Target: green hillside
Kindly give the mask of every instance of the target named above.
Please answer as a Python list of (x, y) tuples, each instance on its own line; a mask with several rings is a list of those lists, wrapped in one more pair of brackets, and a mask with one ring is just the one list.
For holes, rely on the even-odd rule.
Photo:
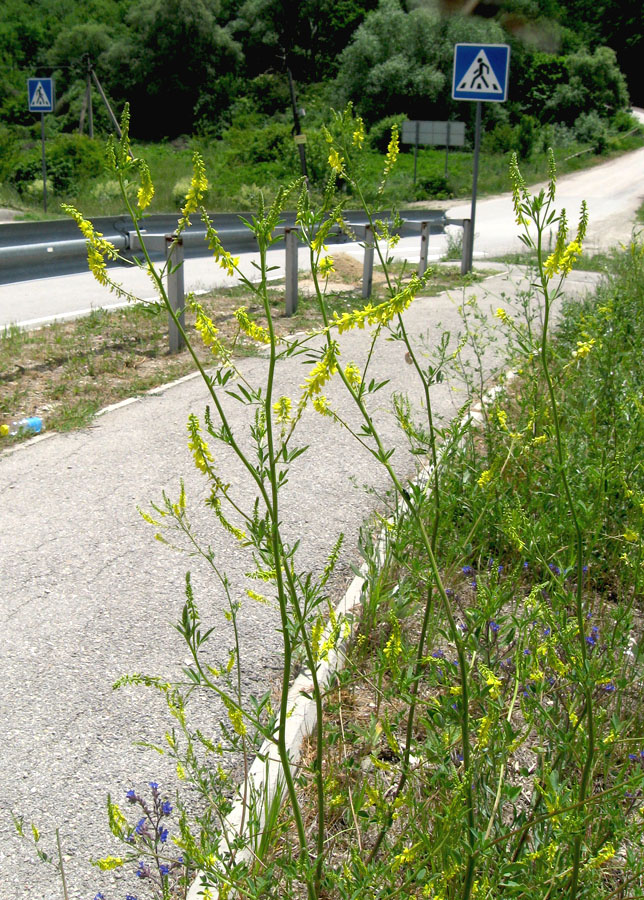
[[(642, 45), (642, 4), (579, 0), (506, 0), (477, 3), (471, 15), (462, 15), (459, 4), (394, 0), (304, 0), (293, 5), (273, 0), (162, 0), (42, 0), (35, 6), (25, 0), (6, 0), (0, 31), (0, 171), (5, 203), (34, 200), (40, 193), (40, 117), (27, 110), (26, 78), (52, 75), (56, 85), (56, 114), (45, 116), (48, 142), (48, 178), (57, 197), (76, 197), (91, 177), (96, 200), (109, 206), (111, 185), (95, 183), (102, 150), (78, 136), (80, 130), (104, 137), (113, 126), (90, 73), (94, 72), (117, 118), (127, 101), (131, 106), (133, 138), (165, 147), (171, 158), (198, 143), (227, 165), (250, 166), (234, 189), (246, 193), (299, 170), (299, 156), (291, 138), (298, 125), (307, 135), (306, 153), (312, 184), (324, 177), (324, 140), (320, 131), (330, 109), (351, 101), (365, 120), (374, 149), (381, 149), (392, 122), (404, 118), (464, 119), (471, 140), (474, 105), (451, 100), (453, 45), (457, 42), (509, 43), (512, 51), (509, 102), (484, 105), (487, 151), (502, 153), (515, 149), (525, 160), (547, 140), (554, 145), (589, 147), (600, 153), (609, 148), (612, 135), (628, 132), (633, 124), (626, 110), (640, 88), (634, 60)], [(459, 190), (431, 173), (425, 196)], [(188, 170), (181, 159), (167, 190), (171, 192)], [(297, 96), (298, 124), (294, 127), (291, 83)], [(91, 81), (91, 111), (87, 103), (87, 81)]]

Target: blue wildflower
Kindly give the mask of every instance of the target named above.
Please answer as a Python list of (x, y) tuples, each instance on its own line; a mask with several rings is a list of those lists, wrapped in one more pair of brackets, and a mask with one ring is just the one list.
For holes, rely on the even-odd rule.
[(474, 570), (473, 569), (470, 565), (465, 565), (462, 569), (463, 574), (468, 575), (472, 574)]
[(126, 793), (126, 798), (131, 802), (135, 802), (136, 800), (136, 794), (134, 790), (128, 790)]
[(544, 637), (548, 637), (551, 633), (551, 631), (550, 627), (546, 627), (545, 629), (544, 627), (543, 633)]
[(143, 818), (140, 819), (135, 828), (136, 833), (139, 835), (143, 834), (145, 827), (146, 820), (144, 816)]
[(173, 808), (170, 802), (171, 801), (165, 800), (167, 801), (164, 801), (161, 808), (162, 814), (168, 816), (172, 812), (172, 808)]
[(529, 656), (531, 653), (530, 649), (529, 648), (525, 648), (523, 652), (525, 656)]
[(559, 567), (553, 563), (549, 564), (549, 569), (556, 575), (560, 575), (561, 571)]
[(499, 633), (500, 627), (498, 624), (495, 620), (491, 620), (488, 624), (491, 631), (495, 634)]
[(95, 895), (95, 896), (94, 900), (105, 900), (103, 893), (99, 892)]
[(639, 758), (638, 754), (630, 753), (628, 756), (629, 760), (633, 761), (637, 761)]
[(528, 561), (524, 561), (523, 566), (524, 570), (527, 570), (529, 567), (529, 563)]
[(590, 635), (585, 638), (586, 642), (591, 648), (595, 646), (596, 644), (596, 639), (591, 635)]
[(159, 869), (161, 876), (165, 876), (169, 875), (170, 870), (169, 866), (165, 864), (160, 864)]
[(609, 692), (614, 692), (615, 690), (615, 685), (612, 683), (608, 683), (603, 686), (604, 691)]
[(158, 783), (156, 782), (149, 782), (149, 784), (150, 788), (154, 791), (158, 790)]
[(159, 836), (161, 843), (165, 843), (167, 841), (168, 835), (168, 829), (166, 828), (162, 828), (159, 833)]

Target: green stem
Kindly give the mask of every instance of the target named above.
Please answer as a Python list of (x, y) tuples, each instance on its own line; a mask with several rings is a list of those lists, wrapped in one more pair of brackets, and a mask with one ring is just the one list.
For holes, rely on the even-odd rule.
[[(588, 743), (585, 762), (582, 770), (579, 791), (579, 801), (582, 806), (586, 801), (591, 774), (595, 749), (594, 716), (592, 693), (588, 671), (583, 608), (583, 537), (566, 470), (566, 456), (562, 439), (558, 407), (548, 361), (548, 332), (551, 304), (551, 299), (543, 260), (542, 241), (543, 232), (542, 221), (537, 214), (535, 221), (538, 231), (537, 255), (544, 303), (544, 315), (540, 353), (542, 367), (546, 381), (554, 426), (559, 472), (567, 504), (575, 532), (577, 581), (575, 599), (576, 614), (579, 640), (583, 670), (583, 688), (586, 704)], [(576, 900), (581, 862), (582, 836), (581, 830), (575, 837), (573, 847), (573, 861), (569, 895), (571, 900)]]
[(309, 873), (307, 838), (286, 743), (286, 727), (288, 716), (288, 695), (290, 684), (293, 652), (289, 624), (287, 597), (284, 582), (284, 570), (288, 568), (288, 562), (284, 557), (279, 525), (279, 491), (272, 421), (272, 402), (276, 360), (276, 338), (265, 287), (267, 278), (266, 263), (267, 246), (264, 235), (257, 234), (260, 254), (261, 289), (270, 337), (270, 353), (265, 400), (265, 416), (269, 463), (271, 499), (271, 541), (281, 622), (284, 656), (283, 660), (278, 739), (278, 751), (300, 845), (300, 859), (307, 883), (307, 893), (309, 900), (316, 900), (319, 893), (317, 881), (312, 882)]

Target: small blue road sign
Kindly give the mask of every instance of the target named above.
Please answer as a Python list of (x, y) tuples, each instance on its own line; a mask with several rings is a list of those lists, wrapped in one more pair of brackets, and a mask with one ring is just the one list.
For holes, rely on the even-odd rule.
[(29, 111), (39, 113), (53, 112), (54, 103), (54, 84), (52, 78), (30, 78), (28, 81), (28, 93)]
[(486, 45), (468, 44), (456, 44), (454, 50), (454, 65), (452, 98), (456, 100), (493, 101), (502, 102), (507, 99), (510, 47), (503, 44)]

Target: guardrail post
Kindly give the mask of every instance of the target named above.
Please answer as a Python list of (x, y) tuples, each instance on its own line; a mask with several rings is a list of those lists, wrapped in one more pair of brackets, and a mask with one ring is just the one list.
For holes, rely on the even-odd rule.
[[(183, 238), (168, 234), (165, 238), (165, 251), (167, 267), (167, 293), (170, 304), (174, 312), (178, 314), (178, 318), (182, 328), (185, 328), (184, 293), (184, 255)], [(169, 314), (169, 347), (171, 354), (183, 349), (184, 343), (182, 335), (173, 318)]]
[(473, 249), (473, 238), (471, 224), (471, 219), (463, 219), (463, 233), (462, 248), (461, 271), (461, 275), (465, 275), (472, 270)]
[(423, 275), (427, 268), (428, 250), (430, 234), (430, 224), (427, 220), (420, 223), (420, 255), (417, 273), (419, 277)]
[(298, 229), (293, 227), (286, 226), (284, 230), (285, 236), (285, 313), (287, 317), (291, 316), (297, 311), (298, 295)]
[(370, 298), (372, 290), (373, 272), (374, 246), (372, 236), (372, 230), (370, 224), (364, 225), (364, 256), (362, 286), (362, 298)]

